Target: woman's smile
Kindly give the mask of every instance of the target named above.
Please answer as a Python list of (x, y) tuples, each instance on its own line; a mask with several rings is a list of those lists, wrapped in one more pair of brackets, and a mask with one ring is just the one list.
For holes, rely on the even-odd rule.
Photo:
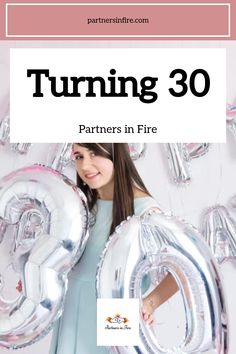
[(96, 177), (101, 173), (99, 172), (95, 173), (90, 173), (84, 174), (84, 176), (85, 178), (90, 180), (95, 178)]
[(76, 166), (77, 172), (81, 179), (92, 189), (96, 189), (98, 194), (101, 199), (111, 199), (113, 196), (114, 179), (113, 175), (114, 169), (113, 162), (109, 159), (95, 153), (94, 151), (79, 145), (75, 144), (73, 150), (76, 162)]

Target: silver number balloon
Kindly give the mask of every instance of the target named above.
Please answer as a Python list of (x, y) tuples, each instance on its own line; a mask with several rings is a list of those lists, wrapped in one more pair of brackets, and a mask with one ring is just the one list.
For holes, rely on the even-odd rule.
[(236, 260), (236, 222), (230, 215), (225, 206), (217, 205), (208, 209), (204, 216), (203, 227), (203, 234), (213, 253), (219, 264), (227, 260)]
[(191, 180), (189, 168), (189, 163), (192, 159), (197, 158), (207, 153), (209, 149), (210, 144), (206, 143), (169, 143), (165, 145), (169, 167), (175, 183), (180, 184), (186, 184)]
[(0, 145), (4, 145), (9, 141), (10, 131), (10, 119), (9, 115), (6, 115), (0, 122)]
[[(85, 197), (68, 178), (49, 168), (35, 165), (12, 172), (0, 181), (0, 219), (1, 243), (0, 247), (1, 259), (7, 256), (13, 270), (22, 282), (22, 292), (11, 301), (3, 296), (4, 288), (9, 281), (0, 270), (1, 276), (0, 303), (1, 310), (0, 317), (0, 346), (7, 348), (19, 348), (31, 344), (46, 334), (54, 322), (62, 313), (64, 300), (67, 288), (67, 274), (80, 257), (84, 249), (88, 236), (87, 228), (88, 222), (88, 214)], [(9, 237), (4, 237), (10, 228), (11, 243), (9, 254), (1, 248), (4, 243), (9, 241)]]
[(186, 183), (190, 181), (190, 177), (188, 165), (187, 154), (186, 150), (183, 144), (179, 143), (167, 143), (169, 144), (165, 144), (166, 148), (167, 156), (169, 167), (170, 170), (175, 183)]
[(129, 143), (130, 157), (131, 155), (132, 160), (136, 160), (143, 156), (144, 156), (146, 149), (146, 144), (144, 143)]
[(192, 159), (200, 157), (204, 155), (208, 152), (210, 143), (186, 143), (184, 144), (187, 152), (187, 158), (188, 160), (192, 160)]
[(233, 134), (236, 139), (236, 106), (228, 104), (227, 107), (227, 112), (226, 110), (227, 118), (227, 126), (229, 129)]
[(176, 348), (165, 348), (160, 345), (152, 331), (140, 319), (140, 329), (141, 347), (113, 347), (112, 352), (119, 354), (151, 354), (198, 353), (215, 348), (217, 354), (227, 354), (228, 342), (227, 321), (221, 280), (212, 253), (196, 229), (172, 216), (168, 216), (153, 209), (143, 215), (141, 219), (135, 216), (120, 225), (109, 239), (97, 270), (97, 296), (104, 298), (138, 298), (142, 295), (140, 290), (142, 275), (151, 270), (158, 271), (163, 268), (172, 273), (178, 283), (185, 307), (186, 331), (184, 340)]
[(31, 143), (14, 143), (10, 145), (12, 146), (11, 147), (12, 151), (13, 151), (22, 155), (23, 155), (27, 154), (29, 150), (32, 145)]
[(56, 149), (53, 154), (53, 156), (50, 163), (49, 164), (52, 168), (60, 172), (64, 172), (63, 171), (67, 166), (68, 165), (73, 163), (72, 154), (72, 145), (74, 145), (70, 143), (67, 143), (63, 144), (57, 144)]

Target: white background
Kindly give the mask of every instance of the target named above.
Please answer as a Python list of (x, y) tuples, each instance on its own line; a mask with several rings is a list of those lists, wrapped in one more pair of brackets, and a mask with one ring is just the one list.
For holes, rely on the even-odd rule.
[[(79, 123), (87, 126), (122, 127), (122, 133), (113, 134), (105, 133), (98, 135), (100, 142), (142, 142), (146, 140), (150, 142), (225, 142), (225, 54), (223, 49), (161, 49), (155, 48), (97, 49), (46, 49), (11, 49), (11, 56), (11, 142), (51, 142), (56, 143), (80, 141), (89, 142), (96, 140), (96, 135), (92, 133), (79, 134), (78, 129)], [(140, 93), (139, 81), (146, 76), (158, 77), (156, 88), (149, 90), (158, 93), (158, 99), (152, 103), (142, 103), (138, 97), (132, 97), (129, 89), (131, 85), (127, 85), (130, 97), (100, 97), (99, 85), (95, 85), (97, 97), (86, 97), (88, 82), (81, 82), (78, 87), (82, 97), (55, 97), (51, 94), (50, 83), (43, 74), (41, 80), (43, 97), (32, 97), (35, 90), (35, 74), (28, 78), (26, 74), (28, 69), (49, 69), (50, 76), (57, 77), (57, 92), (62, 89), (60, 77), (102, 76), (106, 83), (106, 91), (109, 92), (110, 85), (107, 78), (112, 67), (117, 71), (113, 77), (125, 77), (132, 76), (138, 80), (138, 89)], [(182, 88), (175, 82), (181, 79), (181, 75), (177, 75), (173, 80), (169, 78), (171, 71), (179, 68), (184, 69), (188, 75), (188, 81), (191, 73), (200, 68), (208, 72), (211, 82), (210, 89), (207, 95), (203, 97), (196, 97), (189, 91), (184, 97), (174, 97), (169, 92), (170, 86), (179, 93)], [(157, 127), (157, 133), (137, 133), (137, 125), (144, 125)], [(200, 93), (205, 85), (202, 75), (198, 75), (196, 79), (196, 88)], [(124, 133), (126, 124), (134, 128), (135, 133), (129, 134)], [(116, 93), (120, 90), (119, 81), (116, 85)], [(73, 90), (69, 81), (69, 93)]]
[[(236, 178), (236, 141), (230, 133), (227, 133), (227, 144), (212, 144), (209, 152), (204, 156), (191, 162), (191, 170), (192, 180), (190, 184), (181, 188), (172, 183), (169, 172), (165, 152), (162, 144), (148, 144), (145, 156), (137, 161), (136, 165), (143, 179), (150, 191), (165, 211), (171, 211), (175, 214), (180, 216), (201, 229), (202, 216), (207, 207), (213, 206), (217, 203), (227, 206), (232, 216), (236, 219), (236, 210), (230, 207), (230, 198), (236, 194), (235, 182)], [(0, 75), (1, 79), (0, 96), (0, 114), (5, 110), (9, 100), (8, 96), (9, 90), (9, 47), (35, 47), (39, 46), (58, 47), (89, 47), (152, 47), (227, 47), (227, 101), (236, 104), (236, 88), (235, 84), (236, 70), (236, 42), (226, 42), (210, 41), (200, 42), (146, 41), (140, 42), (134, 41), (116, 42), (94, 41), (43, 42), (17, 42), (1, 42), (0, 55)], [(179, 341), (183, 332), (181, 302), (177, 294), (174, 299), (168, 302), (157, 311), (157, 330), (163, 345), (171, 345)], [(0, 147), (0, 172), (1, 176), (25, 164), (39, 162), (43, 163), (47, 161), (49, 145), (34, 145), (26, 157), (17, 156), (7, 148)], [(235, 267), (230, 264), (225, 264), (222, 268), (226, 293), (230, 326), (230, 347), (229, 354), (236, 354), (236, 340), (235, 336), (236, 320), (235, 295), (236, 295)], [(48, 353), (50, 343), (51, 333), (32, 346), (16, 351), (20, 354), (34, 354)], [(66, 171), (68, 175), (74, 176), (73, 169)], [(0, 349), (0, 354), (5, 354), (6, 350)]]

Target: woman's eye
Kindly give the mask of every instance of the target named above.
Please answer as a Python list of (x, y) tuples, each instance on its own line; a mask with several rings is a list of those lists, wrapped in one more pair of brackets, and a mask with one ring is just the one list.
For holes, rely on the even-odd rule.
[(74, 159), (78, 161), (79, 160), (83, 157), (82, 156), (77, 154), (78, 155), (74, 155)]

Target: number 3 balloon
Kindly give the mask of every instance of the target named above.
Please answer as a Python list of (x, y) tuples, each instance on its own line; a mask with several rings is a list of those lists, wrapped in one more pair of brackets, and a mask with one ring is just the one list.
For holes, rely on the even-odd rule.
[(152, 209), (144, 214), (141, 218), (134, 216), (117, 228), (115, 233), (109, 239), (100, 261), (97, 272), (97, 296), (104, 298), (141, 298), (141, 281), (144, 273), (154, 270), (158, 271), (163, 268), (172, 273), (179, 287), (184, 303), (186, 323), (186, 331), (184, 340), (176, 348), (165, 348), (160, 345), (154, 334), (141, 319), (140, 324), (140, 347), (111, 347), (114, 354), (132, 354), (137, 353), (148, 354), (197, 353), (215, 349), (217, 354), (227, 354), (228, 345), (227, 322), (221, 280), (214, 260), (209, 248), (201, 236), (191, 225)]
[[(87, 227), (88, 223), (88, 214), (85, 197), (68, 178), (49, 168), (35, 165), (15, 171), (3, 178), (0, 183), (0, 245), (1, 259), (6, 257), (10, 266), (22, 283), (22, 292), (10, 300), (3, 296), (5, 287), (11, 280), (0, 270), (1, 285), (0, 290), (0, 346), (15, 349), (31, 344), (47, 333), (56, 319), (61, 315), (67, 286), (67, 275), (69, 271), (82, 254), (88, 237)], [(9, 228), (11, 232), (10, 252), (5, 252), (4, 249), (10, 238), (6, 236)]]

